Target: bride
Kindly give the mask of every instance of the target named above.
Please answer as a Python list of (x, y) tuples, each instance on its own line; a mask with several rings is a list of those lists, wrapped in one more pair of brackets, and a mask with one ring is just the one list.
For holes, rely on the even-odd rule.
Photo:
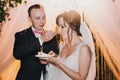
[[(79, 22), (81, 22), (81, 18), (79, 14), (75, 11), (71, 10), (72, 11), (65, 12), (62, 14), (58, 15), (57, 19), (56, 17), (56, 22), (58, 26), (59, 34), (61, 35), (62, 41), (60, 44), (59, 49), (60, 47), (60, 52), (58, 56), (59, 57), (52, 57), (48, 59), (49, 64), (47, 65), (46, 70), (47, 68), (46, 80), (94, 80), (95, 76), (95, 71), (96, 73), (95, 66), (95, 55), (93, 43), (89, 42), (90, 39), (86, 40), (85, 41), (85, 37), (88, 38), (90, 37), (84, 36), (87, 34), (83, 31), (80, 31), (81, 28), (86, 26), (82, 26), (84, 25)], [(55, 54), (52, 50), (51, 52), (50, 50), (49, 55), (53, 55)], [(88, 30), (84, 28), (83, 28), (83, 30)], [(80, 32), (82, 32), (83, 35), (82, 36)]]

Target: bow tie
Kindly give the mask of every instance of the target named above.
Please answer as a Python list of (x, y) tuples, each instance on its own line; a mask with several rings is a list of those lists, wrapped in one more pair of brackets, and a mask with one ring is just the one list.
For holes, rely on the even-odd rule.
[(39, 31), (35, 29), (34, 32), (36, 34), (44, 35), (43, 34), (45, 33), (44, 29), (39, 30)]

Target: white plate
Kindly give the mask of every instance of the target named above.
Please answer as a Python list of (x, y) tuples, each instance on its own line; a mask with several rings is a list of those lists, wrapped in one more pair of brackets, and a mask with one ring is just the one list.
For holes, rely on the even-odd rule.
[(34, 56), (37, 57), (40, 59), (48, 60), (51, 56), (45, 53), (37, 53), (39, 54)]

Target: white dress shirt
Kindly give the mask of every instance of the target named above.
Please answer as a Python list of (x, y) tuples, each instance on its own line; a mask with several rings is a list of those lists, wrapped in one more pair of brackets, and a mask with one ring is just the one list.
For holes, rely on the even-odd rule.
[[(41, 35), (36, 33), (34, 33), (35, 28), (33, 27), (32, 26), (32, 30), (36, 38), (38, 38), (41, 46), (42, 46), (43, 42), (42, 38), (41, 40)], [(43, 71), (42, 71), (40, 80), (43, 80)]]

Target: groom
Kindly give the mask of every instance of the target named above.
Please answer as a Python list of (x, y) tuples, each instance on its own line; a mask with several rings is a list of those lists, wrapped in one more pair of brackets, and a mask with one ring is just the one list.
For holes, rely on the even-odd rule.
[(41, 75), (42, 72), (45, 73), (45, 65), (41, 64), (41, 62), (39, 58), (35, 57), (35, 55), (37, 55), (40, 50), (40, 49), (44, 49), (43, 50), (44, 53), (48, 53), (51, 50), (55, 52), (56, 53), (58, 53), (58, 47), (56, 37), (54, 33), (49, 31), (45, 31), (43, 28), (46, 22), (46, 16), (44, 10), (44, 9), (41, 5), (37, 4), (33, 4), (35, 5), (30, 6), (28, 10), (29, 20), (31, 21), (32, 25), (31, 24), (30, 28), (24, 30), (16, 33), (15, 36), (15, 40), (13, 52), (13, 56), (17, 59), (20, 60), (20, 68), (16, 78), (16, 80), (40, 80), (42, 76)]

